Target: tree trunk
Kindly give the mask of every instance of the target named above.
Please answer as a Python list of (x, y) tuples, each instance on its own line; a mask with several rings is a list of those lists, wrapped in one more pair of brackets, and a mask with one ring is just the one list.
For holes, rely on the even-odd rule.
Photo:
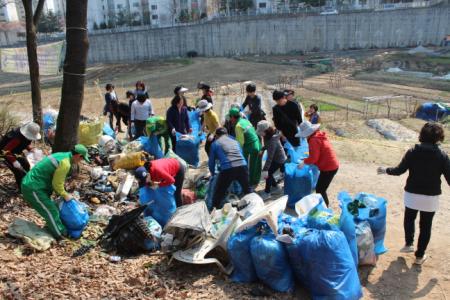
[(87, 32), (87, 0), (67, 0), (66, 21), (66, 52), (63, 71), (64, 70), (62, 91), (62, 95), (57, 123), (57, 128), (53, 152), (68, 151), (77, 143), (79, 122), (83, 100), (84, 92), (85, 73), (89, 46)]
[(37, 22), (39, 18), (41, 13), (44, 0), (40, 0), (37, 7), (35, 14), (33, 16), (33, 9), (31, 3), (31, 1), (23, 0), (24, 8), (25, 12), (26, 28), (26, 41), (29, 70), (31, 89), (32, 103), (33, 121), (42, 126), (42, 109), (41, 98), (40, 79), (39, 66), (37, 52), (37, 38), (36, 31)]

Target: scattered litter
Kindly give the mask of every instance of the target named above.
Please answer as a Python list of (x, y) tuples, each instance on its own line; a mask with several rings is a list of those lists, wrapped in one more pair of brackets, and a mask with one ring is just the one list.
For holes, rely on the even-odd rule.
[(8, 228), (8, 234), (19, 239), (23, 240), (26, 245), (30, 247), (39, 251), (44, 251), (50, 248), (52, 244), (56, 242), (52, 235), (46, 230), (29, 221), (19, 218), (15, 218)]

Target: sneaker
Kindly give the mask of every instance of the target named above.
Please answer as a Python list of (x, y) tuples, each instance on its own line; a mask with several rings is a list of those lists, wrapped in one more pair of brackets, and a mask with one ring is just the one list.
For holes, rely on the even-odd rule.
[(404, 247), (400, 249), (400, 252), (405, 253), (410, 253), (414, 252), (414, 246), (410, 245), (405, 245)]
[(416, 257), (415, 261), (414, 262), (415, 265), (421, 265), (426, 261), (428, 257), (425, 255), (422, 257)]
[(260, 194), (261, 198), (264, 200), (266, 200), (271, 197), (271, 193), (267, 193), (264, 191), (263, 190)]

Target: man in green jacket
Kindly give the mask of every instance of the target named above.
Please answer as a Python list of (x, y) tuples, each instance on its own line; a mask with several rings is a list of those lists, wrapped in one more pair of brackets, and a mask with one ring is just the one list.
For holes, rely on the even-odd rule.
[[(172, 150), (172, 145), (170, 135), (168, 129), (167, 122), (165, 118), (161, 116), (152, 116), (146, 120), (146, 132), (147, 136), (157, 135), (158, 139), (158, 142), (164, 154), (166, 154), (171, 148)], [(164, 141), (164, 148), (163, 145), (163, 139)]]
[(29, 204), (45, 219), (47, 227), (56, 239), (61, 239), (67, 232), (65, 227), (62, 223), (59, 214), (59, 210), (56, 204), (52, 201), (50, 197), (54, 191), (59, 196), (63, 197), (65, 201), (69, 201), (74, 197), (65, 190), (64, 183), (73, 165), (77, 164), (83, 159), (89, 163), (88, 152), (85, 146), (78, 144), (69, 152), (53, 153), (42, 160), (29, 171), (22, 181), (21, 187), (24, 200)]
[(231, 108), (229, 112), (230, 119), (231, 123), (235, 126), (236, 139), (242, 147), (244, 156), (249, 166), (249, 181), (250, 185), (254, 186), (259, 184), (261, 175), (262, 162), (261, 157), (259, 153), (261, 149), (261, 144), (255, 129), (252, 125), (249, 120), (242, 118), (239, 109), (235, 108)]

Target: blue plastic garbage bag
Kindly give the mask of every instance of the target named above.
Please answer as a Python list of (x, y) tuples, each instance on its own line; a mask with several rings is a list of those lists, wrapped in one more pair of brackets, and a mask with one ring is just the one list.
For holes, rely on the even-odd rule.
[(68, 233), (69, 237), (74, 238), (78, 238), (81, 236), (82, 232), (87, 225), (89, 220), (89, 214), (86, 205), (74, 199), (68, 201), (62, 201), (60, 205), (60, 216), (62, 223), (66, 226)]
[(142, 205), (147, 204), (147, 207), (144, 212), (144, 216), (152, 216), (163, 228), (176, 210), (176, 203), (174, 195), (176, 189), (174, 185), (169, 185), (171, 186), (160, 187), (154, 190), (148, 187), (140, 188), (139, 193), (139, 203)]
[(365, 204), (368, 207), (367, 214), (360, 214), (356, 219), (357, 222), (362, 221), (368, 221), (373, 234), (375, 245), (375, 254), (380, 255), (388, 251), (384, 244), (384, 240), (386, 231), (386, 217), (387, 213), (386, 209), (387, 201), (383, 198), (373, 195), (365, 193), (360, 193), (354, 197), (359, 200)]
[(256, 273), (251, 256), (250, 247), (251, 242), (254, 237), (258, 235), (256, 226), (234, 234), (228, 239), (227, 246), (227, 250), (232, 263), (234, 268), (231, 278), (234, 282), (247, 283), (256, 281), (257, 279)]
[(350, 248), (355, 265), (358, 266), (358, 253), (356, 233), (356, 225), (354, 221), (353, 216), (347, 209), (347, 203), (342, 200), (338, 195), (339, 203), (341, 210), (341, 215), (339, 221), (340, 230), (343, 232), (347, 240), (349, 247)]
[(290, 162), (299, 164), (298, 163), (303, 160), (309, 156), (309, 147), (306, 139), (302, 138), (300, 141), (300, 145), (296, 147), (292, 146), (288, 141), (285, 142), (284, 147), (285, 148), (290, 159)]
[(143, 150), (151, 155), (156, 159), (157, 159), (163, 158), (164, 155), (158, 142), (158, 137), (155, 135), (149, 136), (151, 137), (142, 136), (137, 139), (142, 145), (143, 146)]
[(283, 244), (275, 239), (274, 233), (268, 233), (263, 235), (253, 238), (250, 245), (252, 261), (258, 278), (265, 284), (272, 288), (274, 290), (280, 292), (289, 292), (293, 291), (295, 282), (293, 272), (289, 263), (287, 254)]
[(192, 130), (192, 134), (196, 135), (196, 136), (200, 133), (203, 135), (200, 118), (200, 115), (198, 111), (197, 110), (193, 110), (193, 111), (188, 112), (189, 119)]
[(316, 185), (319, 172), (316, 166), (312, 165), (305, 165), (302, 169), (298, 169), (296, 163), (286, 163), (285, 166), (284, 189), (284, 194), (288, 196), (288, 201), (287, 206), (291, 208), (295, 208), (295, 203), (305, 196), (311, 194), (314, 190)]
[(103, 134), (103, 135), (107, 135), (113, 138), (115, 138), (116, 137), (115, 132), (110, 126), (108, 123), (104, 123), (103, 130), (102, 128)]
[(322, 197), (319, 203), (312, 209), (310, 211), (306, 217), (306, 227), (311, 228), (325, 230), (339, 230), (339, 217), (331, 209), (327, 208)]
[(309, 229), (297, 237), (292, 245), (287, 245), (287, 250), (290, 262), (293, 267), (296, 277), (311, 293), (313, 299), (327, 299), (346, 300), (359, 299), (363, 296), (356, 266), (346, 239), (343, 233), (339, 231), (334, 231)]
[(180, 156), (183, 159), (189, 164), (195, 167), (199, 165), (200, 160), (199, 153), (199, 146), (201, 141), (201, 137), (194, 133), (187, 135), (183, 135), (177, 132), (176, 135), (177, 142), (176, 145), (176, 154)]
[(160, 249), (160, 241), (162, 232), (162, 228), (160, 224), (152, 217), (150, 216), (146, 216), (145, 218), (144, 216), (144, 221), (152, 237), (150, 238), (145, 238), (144, 243), (146, 250), (153, 251)]

